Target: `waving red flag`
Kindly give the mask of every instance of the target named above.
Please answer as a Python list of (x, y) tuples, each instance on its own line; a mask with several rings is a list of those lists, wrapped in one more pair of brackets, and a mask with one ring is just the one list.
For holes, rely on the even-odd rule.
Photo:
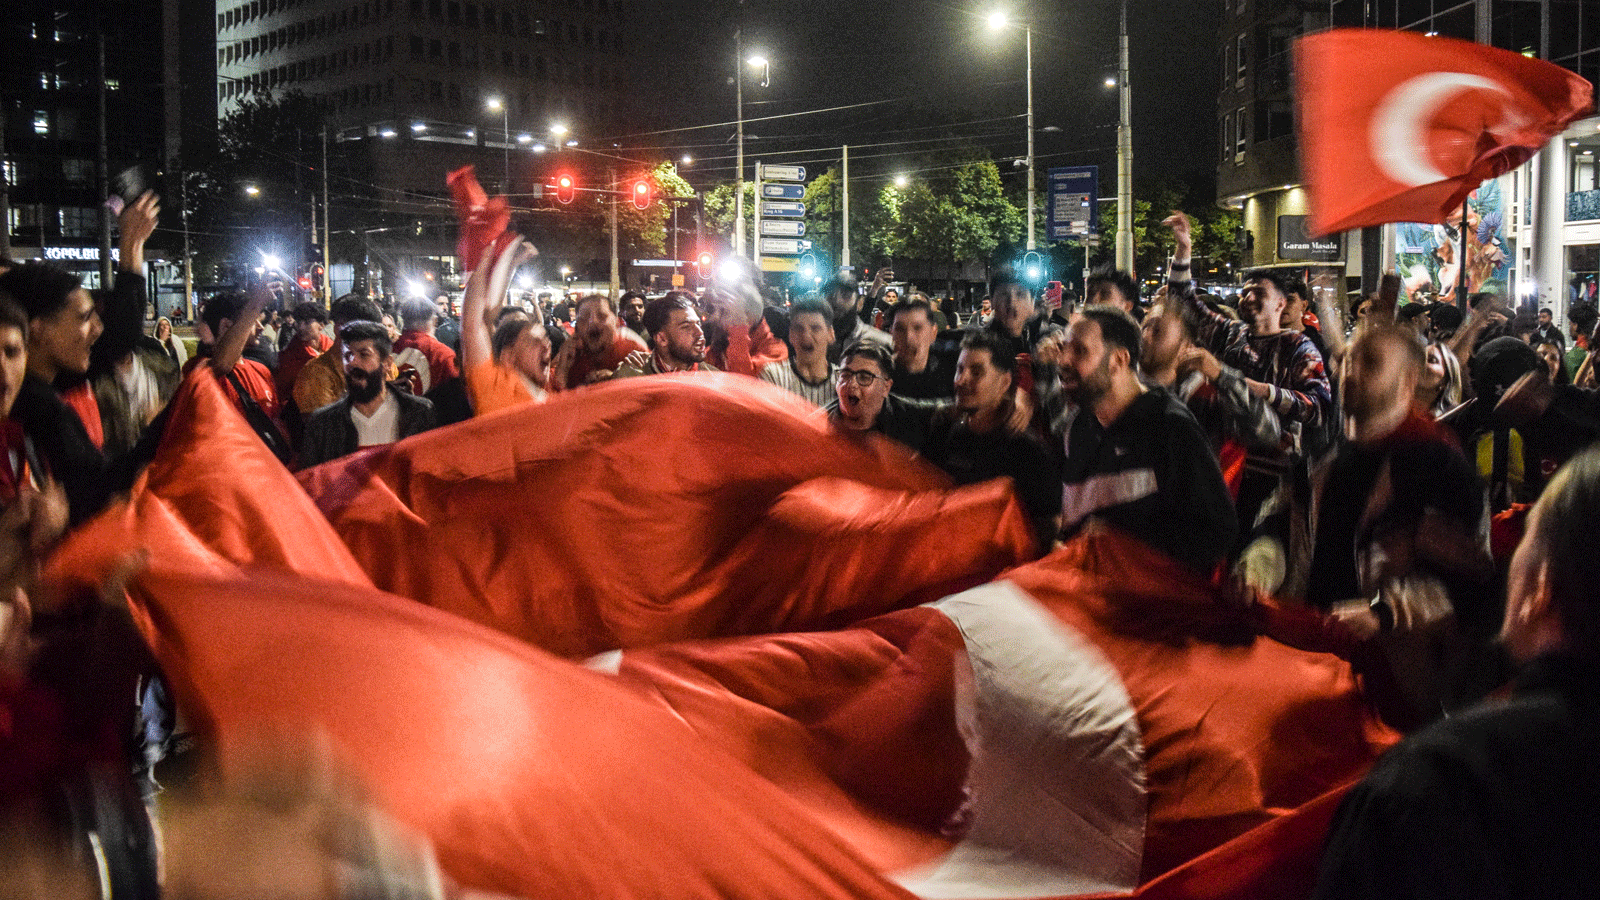
[(1479, 44), (1401, 31), (1339, 29), (1299, 39), (1295, 52), (1302, 166), (1311, 201), (1312, 231), (1318, 235), (1395, 221), (1440, 222), (1483, 182), (1506, 172), (1532, 157), (1549, 139), (1593, 108), (1593, 85), (1574, 73), (1555, 65)]
[(490, 199), (477, 180), (474, 167), (467, 166), (447, 174), (447, 182), (451, 190), (456, 214), (459, 224), (458, 252), (464, 271), (474, 271), (487, 250), (502, 238), (509, 224), (510, 210), (507, 200), (502, 195)]

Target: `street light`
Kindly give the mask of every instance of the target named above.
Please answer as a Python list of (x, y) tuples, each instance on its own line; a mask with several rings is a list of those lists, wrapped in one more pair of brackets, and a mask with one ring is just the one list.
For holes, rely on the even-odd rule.
[(260, 196), (261, 190), (257, 185), (252, 184), (246, 186), (244, 190), (246, 194), (252, 197)]
[(770, 64), (766, 57), (758, 53), (745, 60), (742, 45), (742, 30), (736, 28), (736, 109), (737, 115), (736, 138), (736, 167), (737, 171), (735, 188), (736, 208), (734, 251), (736, 256), (744, 254), (745, 238), (743, 186), (744, 166), (744, 124), (742, 90), (744, 75), (744, 65), (763, 69), (763, 76), (759, 86), (766, 87), (770, 85)]
[(502, 139), (504, 156), (503, 161), (503, 177), (502, 192), (510, 194), (509, 163), (509, 151), (510, 147), (508, 117), (509, 111), (508, 104), (498, 96), (491, 96), (485, 101), (486, 108), (492, 111), (502, 112)]
[(907, 187), (909, 182), (908, 177), (901, 173), (894, 178), (894, 184), (896, 188), (903, 189)]
[[(1025, 34), (1026, 68), (1027, 188), (1026, 230), (1027, 250), (1035, 250), (1035, 163), (1034, 140), (1034, 115), (1031, 40), (1031, 20), (1021, 23)], [(990, 14), (988, 21), (991, 29), (997, 30), (1007, 25), (1007, 16), (1002, 10)]]

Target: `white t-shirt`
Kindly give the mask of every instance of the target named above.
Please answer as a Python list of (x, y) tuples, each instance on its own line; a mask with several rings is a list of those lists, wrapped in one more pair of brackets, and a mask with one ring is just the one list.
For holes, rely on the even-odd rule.
[(358, 435), (358, 447), (364, 447), (394, 443), (398, 438), (398, 426), (399, 405), (391, 390), (385, 387), (383, 394), (383, 402), (370, 418), (352, 404), (350, 414)]

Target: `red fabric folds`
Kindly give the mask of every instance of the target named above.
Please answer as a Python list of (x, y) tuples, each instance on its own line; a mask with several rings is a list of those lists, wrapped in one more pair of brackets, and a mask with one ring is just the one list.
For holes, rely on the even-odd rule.
[(510, 206), (503, 196), (489, 197), (477, 181), (474, 166), (466, 166), (447, 175), (459, 228), (458, 251), (465, 272), (475, 271), (487, 252), (503, 237), (510, 221)]
[(682, 639), (811, 629), (841, 624), (981, 582), (1027, 557), (1032, 547), (1025, 515), (1009, 488), (997, 482), (949, 491), (945, 476), (883, 440), (864, 444), (832, 434), (825, 421), (770, 385), (735, 375), (704, 374), (679, 378), (628, 379), (553, 397), (547, 404), (505, 411), (301, 472), (300, 479), (378, 587), (476, 620), (568, 658)]
[(1527, 161), (1551, 138), (1593, 108), (1594, 87), (1575, 73), (1556, 65), (1481, 44), (1402, 31), (1337, 29), (1297, 40), (1295, 59), (1300, 146), (1312, 213), (1312, 231), (1318, 235), (1398, 221), (1441, 223), (1481, 184)]

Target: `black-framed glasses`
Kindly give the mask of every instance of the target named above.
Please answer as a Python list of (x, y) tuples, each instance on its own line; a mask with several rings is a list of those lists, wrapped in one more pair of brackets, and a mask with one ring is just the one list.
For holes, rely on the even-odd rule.
[(856, 385), (863, 388), (869, 387), (883, 376), (869, 370), (845, 368), (841, 368), (836, 376), (839, 381), (853, 380)]

